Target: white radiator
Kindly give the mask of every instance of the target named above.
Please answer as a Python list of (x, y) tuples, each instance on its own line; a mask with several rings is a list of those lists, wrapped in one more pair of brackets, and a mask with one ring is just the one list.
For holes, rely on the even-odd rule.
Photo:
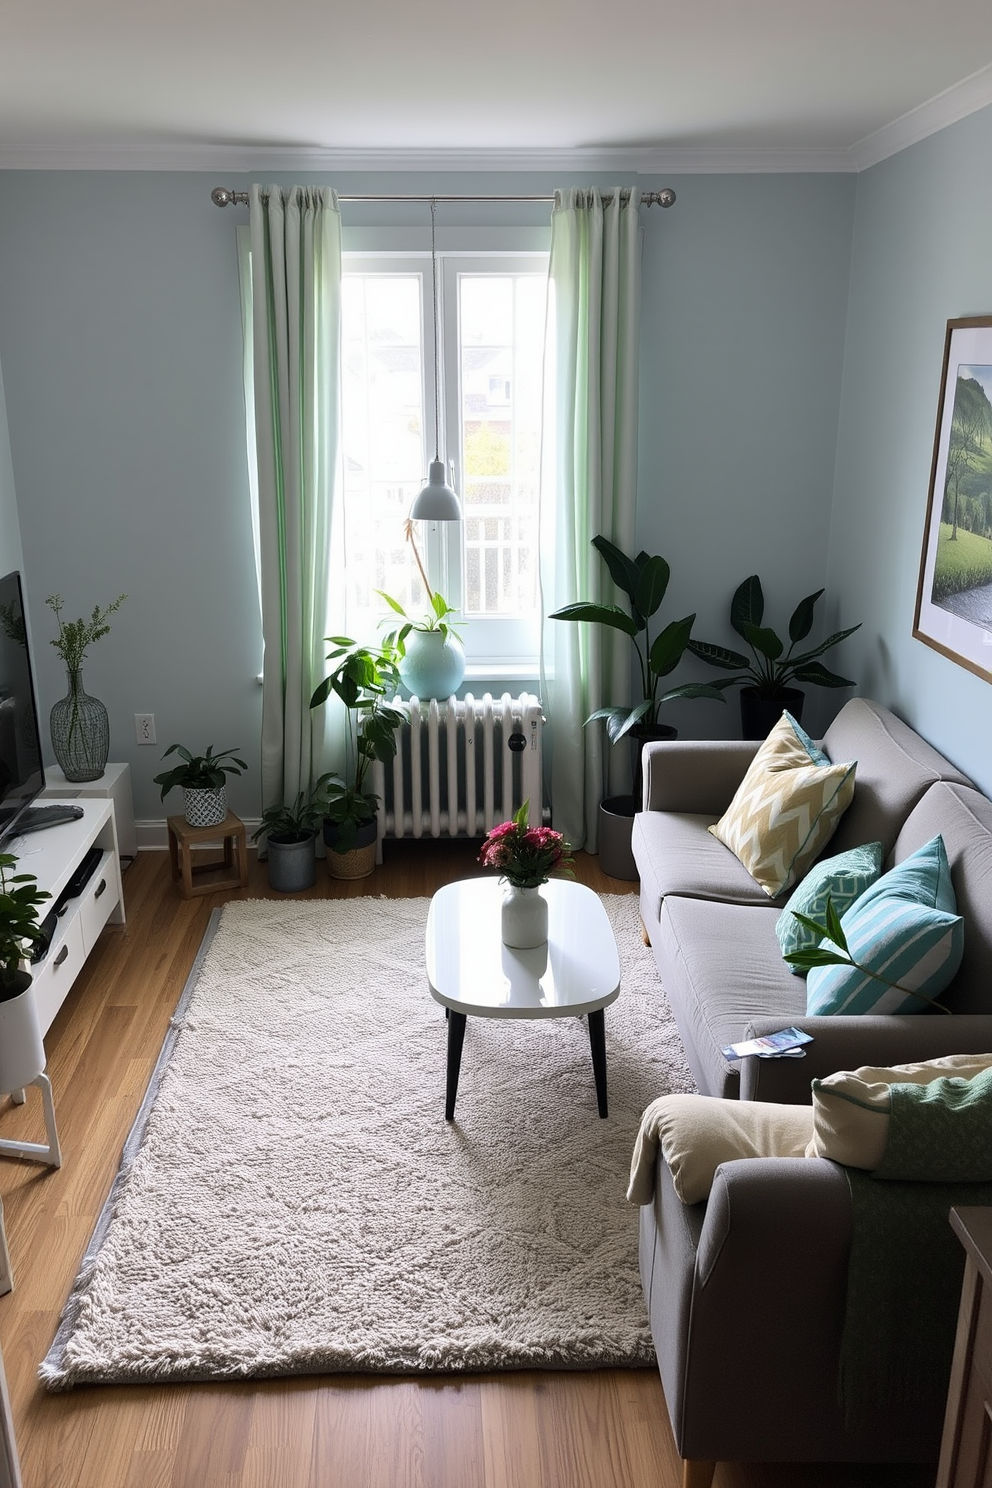
[(494, 699), (488, 692), (479, 698), (437, 700), (395, 699), (390, 703), (406, 716), (398, 734), (398, 751), (391, 765), (373, 764), (371, 788), (383, 802), (379, 812), (379, 852), (382, 837), (483, 837), (493, 825), (512, 816), (524, 801), (530, 801), (529, 820), (540, 825), (543, 817), (542, 754), (543, 715), (541, 701), (530, 693)]

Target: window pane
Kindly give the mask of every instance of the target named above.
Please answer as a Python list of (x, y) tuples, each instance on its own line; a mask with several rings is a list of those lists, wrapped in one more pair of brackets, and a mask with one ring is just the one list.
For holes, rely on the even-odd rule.
[(463, 609), (466, 616), (508, 616), (532, 613), (537, 606), (535, 541), (542, 403), (542, 365), (546, 281), (543, 274), (464, 274), (459, 275), (459, 354), (465, 555)]
[(383, 589), (405, 605), (422, 606), (419, 581), (404, 539), (404, 522), (413, 498), (422, 485), (425, 466), (423, 391), (422, 301), (420, 274), (344, 274), (342, 289), (342, 435), (346, 557), (347, 607), (349, 616), (384, 608), (374, 590)]

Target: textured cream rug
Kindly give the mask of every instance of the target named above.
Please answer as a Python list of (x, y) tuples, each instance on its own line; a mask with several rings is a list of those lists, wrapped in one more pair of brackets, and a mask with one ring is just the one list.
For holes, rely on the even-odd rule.
[(598, 1117), (586, 1022), (468, 1019), (455, 1123), (443, 1120), (447, 1024), (421, 970), (428, 900), (238, 901), (215, 913), (122, 1160), (122, 1166), (39, 1374), (51, 1390), (83, 1383), (218, 1379), (350, 1371), (463, 1371), (653, 1364), (654, 1360), (637, 1267), (638, 1212), (624, 1197), (641, 1111), (659, 1094), (693, 1087), (650, 952), (640, 940), (635, 896), (604, 897), (621, 951), (623, 991), (605, 1013), (610, 1116)]

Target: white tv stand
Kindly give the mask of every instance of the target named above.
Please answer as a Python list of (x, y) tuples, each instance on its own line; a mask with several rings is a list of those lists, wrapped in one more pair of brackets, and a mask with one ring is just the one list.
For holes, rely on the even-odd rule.
[[(17, 856), (16, 872), (32, 874), (40, 887), (56, 901), (91, 847), (100, 847), (103, 855), (79, 896), (67, 901), (45, 957), (32, 968), (42, 1034), (46, 1034), (106, 923), (124, 926), (125, 918), (113, 800), (80, 798), (65, 804), (80, 806), (84, 814), (80, 819), (11, 838), (3, 849)], [(50, 907), (47, 903), (38, 908), (42, 919)], [(55, 804), (46, 797), (45, 804)]]

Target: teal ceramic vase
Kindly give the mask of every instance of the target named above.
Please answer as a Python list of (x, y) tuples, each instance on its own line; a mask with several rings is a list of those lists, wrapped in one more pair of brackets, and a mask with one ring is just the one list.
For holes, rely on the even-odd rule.
[(465, 659), (461, 643), (449, 632), (446, 637), (441, 631), (422, 631), (412, 630), (406, 638), (406, 653), (398, 667), (402, 682), (412, 695), (421, 698), (447, 698), (456, 692), (464, 677)]

